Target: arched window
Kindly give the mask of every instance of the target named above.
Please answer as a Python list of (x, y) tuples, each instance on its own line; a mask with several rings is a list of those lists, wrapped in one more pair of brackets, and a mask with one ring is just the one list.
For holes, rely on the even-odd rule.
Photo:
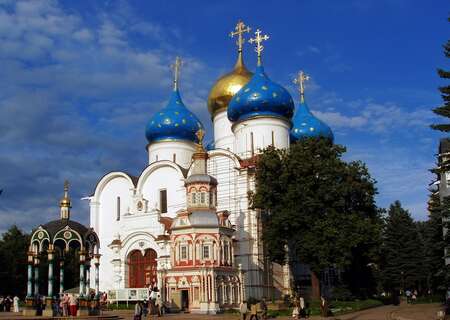
[(144, 256), (140, 250), (135, 250), (131, 252), (128, 256), (127, 262), (128, 268), (128, 288), (142, 288), (147, 287), (150, 285), (155, 285), (157, 276), (156, 272), (157, 264), (156, 260), (157, 256), (156, 252), (152, 249), (146, 249)]
[(200, 199), (201, 204), (204, 204), (205, 202), (205, 192), (201, 192), (200, 197), (201, 201)]
[(116, 221), (119, 221), (120, 219), (121, 212), (120, 209), (120, 205), (121, 205), (120, 201), (120, 197), (117, 197), (116, 202)]

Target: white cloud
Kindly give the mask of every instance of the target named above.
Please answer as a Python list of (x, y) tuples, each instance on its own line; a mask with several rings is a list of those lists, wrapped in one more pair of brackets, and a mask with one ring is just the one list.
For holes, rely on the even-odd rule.
[[(58, 215), (57, 201), (60, 197), (62, 180), (71, 179), (75, 218), (87, 223), (88, 208), (78, 199), (90, 193), (97, 180), (108, 170), (125, 170), (138, 174), (146, 162), (144, 128), (151, 114), (164, 104), (170, 91), (171, 75), (169, 65), (174, 57), (182, 52), (175, 51), (161, 28), (157, 24), (143, 23), (130, 12), (119, 20), (114, 12), (100, 13), (87, 21), (75, 12), (67, 12), (55, 1), (0, 2), (0, 80), (3, 85), (0, 94), (0, 165), (3, 169), (0, 178), (0, 188), (4, 189), (0, 210), (0, 229), (5, 229), (11, 223), (16, 222), (28, 229)], [(187, 55), (181, 83), (187, 101), (200, 111), (200, 96), (205, 95), (204, 86), (209, 73), (205, 72), (206, 66), (194, 57)], [(160, 32), (159, 46), (144, 48), (131, 42), (129, 33), (138, 31), (143, 32)], [(26, 218), (13, 221), (7, 216), (21, 216)]]
[(346, 116), (341, 113), (337, 112), (328, 112), (314, 111), (314, 114), (323, 121), (337, 128), (346, 128), (351, 129), (360, 128), (364, 127), (367, 123), (368, 119), (362, 116)]

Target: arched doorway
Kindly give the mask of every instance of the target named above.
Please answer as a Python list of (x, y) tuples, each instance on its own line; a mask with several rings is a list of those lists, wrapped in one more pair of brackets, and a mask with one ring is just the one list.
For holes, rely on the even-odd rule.
[(144, 256), (140, 250), (134, 250), (129, 254), (127, 259), (128, 271), (129, 278), (128, 279), (128, 288), (142, 288), (147, 287), (151, 284), (152, 286), (156, 285), (157, 255), (155, 250), (151, 249), (145, 249)]

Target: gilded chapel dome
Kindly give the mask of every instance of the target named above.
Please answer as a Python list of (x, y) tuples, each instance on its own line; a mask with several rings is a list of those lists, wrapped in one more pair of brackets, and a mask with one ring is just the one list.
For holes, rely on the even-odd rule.
[(229, 103), (232, 98), (242, 87), (248, 83), (253, 74), (247, 69), (243, 62), (242, 53), (243, 52), (239, 52), (238, 59), (232, 71), (224, 75), (217, 80), (212, 88), (209, 93), (208, 100), (208, 109), (210, 113), (212, 118), (220, 111), (226, 111)]

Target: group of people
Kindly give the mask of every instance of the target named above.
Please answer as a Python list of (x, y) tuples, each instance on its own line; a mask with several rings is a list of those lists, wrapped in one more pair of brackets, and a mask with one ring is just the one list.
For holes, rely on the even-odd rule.
[(138, 301), (135, 306), (134, 315), (134, 320), (141, 320), (142, 316), (147, 317), (147, 315), (155, 315), (159, 317), (163, 315), (164, 311), (164, 307), (161, 295), (156, 287), (154, 288), (149, 288), (148, 300)]
[(303, 297), (294, 296), (292, 301), (293, 307), (292, 318), (295, 319), (306, 319), (310, 314), (309, 306), (307, 302), (306, 304), (305, 301)]
[(13, 312), (19, 312), (19, 298), (16, 296), (13, 297), (15, 298), (11, 298), (9, 295), (5, 297), (1, 296), (0, 297), (0, 312), (11, 312), (11, 307), (13, 307)]
[(55, 299), (54, 303), (56, 308), (55, 312), (57, 316), (76, 316), (77, 314), (78, 305), (78, 301), (77, 297), (73, 294), (69, 294), (65, 293), (59, 300), (59, 301)]
[(407, 303), (412, 304), (410, 303), (415, 303), (417, 299), (418, 293), (417, 289), (412, 291), (410, 290), (409, 289), (405, 291), (406, 299), (407, 299)]
[(247, 301), (242, 301), (239, 309), (241, 320), (246, 320), (248, 315), (249, 315), (249, 320), (259, 320), (258, 315), (259, 314), (260, 315), (262, 320), (266, 320), (267, 318), (267, 310), (268, 312), (267, 304), (264, 298), (258, 303), (251, 303), (249, 307)]

